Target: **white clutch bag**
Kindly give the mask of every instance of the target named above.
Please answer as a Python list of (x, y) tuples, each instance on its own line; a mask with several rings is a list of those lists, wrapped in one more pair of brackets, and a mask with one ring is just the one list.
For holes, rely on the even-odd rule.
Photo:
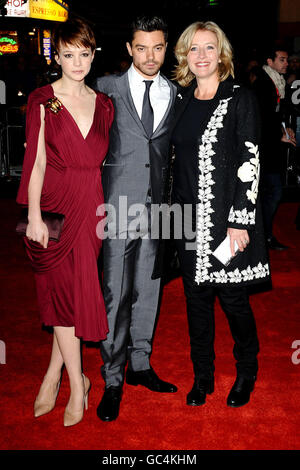
[(234, 250), (235, 248), (235, 254), (233, 257), (232, 255), (230, 247), (230, 238), (228, 234), (227, 236), (216, 249), (213, 253), (212, 251), (213, 256), (215, 256), (223, 265), (228, 266), (233, 258), (240, 252), (238, 246), (237, 242), (235, 240)]

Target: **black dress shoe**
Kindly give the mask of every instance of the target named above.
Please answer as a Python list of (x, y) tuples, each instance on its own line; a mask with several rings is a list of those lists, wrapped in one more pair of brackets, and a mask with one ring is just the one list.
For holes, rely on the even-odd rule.
[(276, 238), (272, 236), (271, 238), (267, 239), (267, 247), (272, 250), (282, 251), (288, 249), (289, 247), (279, 242)]
[(188, 394), (187, 397), (186, 404), (192, 406), (199, 406), (204, 404), (206, 400), (206, 394), (212, 394), (214, 390), (214, 379), (195, 378), (195, 380), (193, 386), (191, 390)]
[(126, 382), (127, 384), (136, 386), (141, 384), (152, 391), (164, 393), (173, 393), (177, 391), (177, 387), (170, 383), (164, 381), (159, 378), (152, 368), (146, 370), (140, 371), (133, 371), (128, 368), (126, 374)]
[(119, 413), (119, 409), (122, 396), (122, 386), (118, 387), (110, 387), (105, 389), (102, 399), (97, 409), (97, 416), (103, 421), (112, 421), (118, 418)]
[(247, 379), (238, 376), (228, 396), (227, 401), (227, 405), (234, 408), (242, 406), (248, 403), (250, 399), (250, 395), (254, 388), (255, 378), (251, 379)]

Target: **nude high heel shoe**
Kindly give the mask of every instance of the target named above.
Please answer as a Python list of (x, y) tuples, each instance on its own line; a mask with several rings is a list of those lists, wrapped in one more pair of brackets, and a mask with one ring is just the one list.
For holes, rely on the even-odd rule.
[(39, 392), (34, 404), (34, 415), (36, 418), (46, 414), (50, 412), (54, 409), (61, 382), (61, 377), (57, 384), (51, 383), (45, 384), (43, 393), (40, 397), (42, 387), (44, 383), (43, 381)]
[(64, 414), (64, 426), (66, 427), (73, 426), (77, 424), (82, 420), (84, 411), (84, 407), (87, 411), (88, 407), (88, 395), (91, 385), (90, 380), (83, 374), (82, 373), (84, 392), (82, 410), (78, 411), (69, 411), (66, 406), (66, 408)]

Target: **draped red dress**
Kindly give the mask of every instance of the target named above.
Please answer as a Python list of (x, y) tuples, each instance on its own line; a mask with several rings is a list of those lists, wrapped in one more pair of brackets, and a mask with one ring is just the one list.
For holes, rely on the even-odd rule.
[[(102, 217), (96, 215), (97, 207), (104, 203), (101, 179), (101, 167), (108, 149), (109, 137), (109, 130), (113, 120), (114, 110), (110, 98), (97, 91), (95, 102), (94, 119), (88, 134), (85, 139), (75, 121), (63, 104), (56, 115), (50, 108), (45, 108), (45, 141), (47, 162), (41, 198), (41, 210), (64, 214), (65, 221), (59, 242), (49, 241), (46, 250), (39, 244), (24, 238), (26, 249), (35, 273), (39, 308), (42, 322), (46, 325), (75, 327), (75, 335), (87, 341), (97, 341), (105, 339), (108, 329), (105, 307), (98, 276), (97, 261), (102, 243), (99, 233), (99, 223)], [(26, 124), (26, 148), (20, 185), (17, 198), (19, 204), (28, 205), (28, 187), (33, 166), (35, 162), (40, 128), (40, 104), (45, 105), (50, 98), (55, 98), (52, 86), (47, 85), (32, 92), (28, 101)]]

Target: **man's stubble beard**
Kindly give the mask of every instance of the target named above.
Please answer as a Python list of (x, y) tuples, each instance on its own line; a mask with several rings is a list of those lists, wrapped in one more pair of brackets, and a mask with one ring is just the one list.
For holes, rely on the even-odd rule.
[(158, 67), (149, 72), (149, 70), (144, 68), (146, 65), (147, 64), (142, 64), (140, 65), (134, 64), (137, 69), (143, 74), (149, 77), (156, 76), (160, 70), (160, 69), (163, 64), (159, 64), (155, 62), (153, 63)]

